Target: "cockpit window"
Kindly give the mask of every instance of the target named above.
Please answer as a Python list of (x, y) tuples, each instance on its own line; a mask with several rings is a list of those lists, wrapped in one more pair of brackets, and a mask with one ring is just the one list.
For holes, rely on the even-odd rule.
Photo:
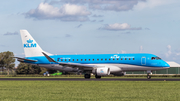
[(159, 57), (152, 57), (151, 60), (161, 60), (161, 58)]

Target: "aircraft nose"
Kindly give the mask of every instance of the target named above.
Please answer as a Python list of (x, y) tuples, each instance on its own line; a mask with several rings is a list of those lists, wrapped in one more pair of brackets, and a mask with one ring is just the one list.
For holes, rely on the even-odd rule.
[(168, 63), (164, 62), (162, 65), (162, 67), (166, 68), (170, 68), (170, 65)]

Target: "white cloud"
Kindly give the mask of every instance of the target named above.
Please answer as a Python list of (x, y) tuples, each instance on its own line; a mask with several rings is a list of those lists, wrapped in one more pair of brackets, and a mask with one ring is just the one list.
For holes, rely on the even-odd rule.
[(177, 57), (178, 55), (179, 57), (180, 53), (176, 53)]
[(95, 14), (91, 17), (103, 17), (103, 15), (97, 15)]
[(171, 45), (168, 45), (167, 48), (167, 52), (165, 53), (166, 57), (168, 57), (172, 54), (171, 49)]
[(119, 23), (115, 23), (113, 24), (109, 24), (105, 25), (101, 28), (99, 29), (111, 30), (115, 31), (122, 30), (140, 30), (143, 28), (140, 27), (136, 28), (132, 28), (131, 25), (130, 25), (126, 23), (121, 23), (123, 24)]
[(4, 34), (2, 35), (18, 35), (20, 33), (16, 32), (8, 32)]
[(162, 53), (162, 58), (163, 58), (167, 61), (174, 61), (178, 63), (180, 62), (180, 48), (173, 51), (172, 50), (172, 49), (171, 45), (167, 45), (167, 50), (163, 55)]
[(79, 6), (71, 4), (65, 4), (65, 6), (64, 4), (62, 8), (61, 8), (63, 13), (66, 15), (73, 15), (71, 16), (75, 15), (79, 15), (77, 16), (81, 15), (79, 16), (85, 16), (90, 14), (92, 14), (85, 9), (87, 8), (83, 6)]
[(69, 34), (66, 34), (65, 37), (73, 37)]
[(99, 22), (103, 22), (105, 20), (99, 20)]
[(85, 6), (80, 6), (72, 4), (65, 4), (61, 7), (60, 8), (56, 7), (53, 6), (47, 3), (40, 3), (38, 7), (35, 9), (30, 10), (29, 12), (25, 13), (26, 17), (30, 18), (33, 17), (31, 18), (42, 19), (59, 19), (63, 21), (84, 21), (88, 20), (88, 17), (86, 17), (92, 13), (88, 11), (87, 10)]
[(176, 50), (176, 55), (180, 57), (180, 48)]
[(142, 53), (143, 49), (143, 46), (140, 46), (139, 52)]
[(78, 24), (80, 25), (76, 26), (76, 28), (80, 28), (82, 25), (83, 24)]
[(126, 51), (122, 50), (121, 53), (128, 53)]
[(179, 0), (146, 0), (145, 2), (143, 1), (138, 2), (138, 4), (134, 6), (134, 9), (136, 9), (140, 10), (146, 8), (153, 8), (159, 6), (166, 5), (177, 2)]
[(138, 4), (139, 1), (146, 1), (144, 0), (62, 0), (60, 1), (54, 0), (50, 2), (51, 4), (62, 3), (62, 2), (64, 3), (79, 4), (83, 4), (88, 5), (90, 9), (97, 10), (102, 10), (117, 11), (126, 11), (131, 10), (134, 6)]
[(0, 47), (7, 47), (4, 45), (0, 44)]

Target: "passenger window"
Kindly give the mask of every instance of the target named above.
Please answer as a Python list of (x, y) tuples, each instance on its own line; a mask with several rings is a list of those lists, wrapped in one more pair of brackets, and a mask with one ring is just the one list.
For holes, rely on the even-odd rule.
[(107, 60), (106, 58), (105, 61)]
[(102, 58), (101, 61), (103, 60)]
[(78, 59), (77, 60), (78, 62)]
[(94, 59), (93, 60), (94, 62)]
[(70, 59), (69, 60), (70, 62)]
[(123, 60), (122, 57), (121, 60)]
[(134, 57), (133, 60), (135, 60)]
[(85, 60), (86, 62), (86, 59)]
[(63, 61), (62, 58), (61, 61)]
[(131, 60), (130, 57), (129, 60)]
[(110, 58), (109, 60), (111, 60)]
[(113, 58), (113, 60), (114, 60), (114, 59)]
[(89, 60), (90, 62), (90, 59)]
[(118, 57), (117, 60), (119, 60)]
[(99, 60), (98, 58), (97, 61)]
[(125, 59), (126, 61), (126, 58)]
[(73, 60), (74, 62), (74, 59)]
[(83, 60), (82, 58), (81, 61)]
[(65, 60), (66, 62), (66, 59)]

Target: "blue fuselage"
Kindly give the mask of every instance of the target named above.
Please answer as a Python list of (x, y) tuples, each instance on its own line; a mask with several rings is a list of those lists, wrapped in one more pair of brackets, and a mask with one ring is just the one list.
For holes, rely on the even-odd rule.
[[(153, 67), (169, 67), (169, 64), (168, 64), (164, 61), (159, 58), (156, 57), (158, 56), (151, 54), (139, 53), (137, 54), (96, 54), (78, 55), (57, 55), (49, 56), (53, 59), (58, 62), (67, 63), (72, 63), (89, 64), (124, 64), (140, 66)], [(52, 64), (47, 60), (45, 56), (39, 56), (37, 57), (27, 57), (27, 59), (35, 60), (39, 60), (37, 62), (33, 62), (33, 64)], [(32, 62), (27, 62), (30, 63)]]

